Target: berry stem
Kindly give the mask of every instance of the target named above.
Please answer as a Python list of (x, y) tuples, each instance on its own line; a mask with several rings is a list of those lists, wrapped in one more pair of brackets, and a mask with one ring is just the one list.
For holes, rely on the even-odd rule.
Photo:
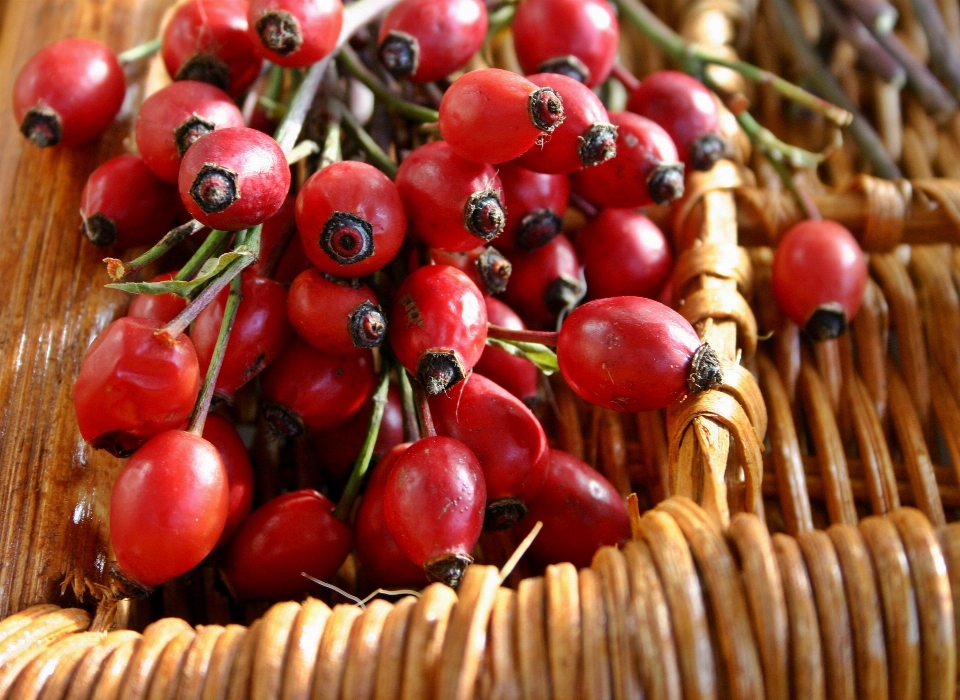
[(319, 152), (320, 148), (317, 143), (311, 140), (305, 140), (296, 144), (289, 152), (285, 152), (287, 164), (292, 165), (299, 161), (304, 159)]
[(117, 58), (121, 65), (126, 65), (151, 56), (159, 51), (162, 45), (162, 41), (159, 37), (133, 47), (118, 54)]
[(640, 85), (640, 81), (624, 66), (619, 61), (615, 61), (612, 66), (611, 75), (620, 82), (628, 92), (634, 92)]
[(321, 155), (318, 169), (322, 169), (330, 164), (342, 161), (341, 138), (341, 125), (337, 115), (331, 115)]
[(487, 336), (501, 340), (534, 343), (554, 347), (557, 345), (559, 332), (551, 331), (519, 330), (507, 328), (493, 324), (488, 324)]
[(379, 385), (373, 397), (373, 408), (367, 433), (360, 454), (357, 459), (339, 502), (334, 511), (334, 516), (343, 522), (347, 522), (355, 501), (368, 470), (378, 436), (386, 406), (389, 384), (389, 370), (385, 364), (381, 373)]
[(205, 262), (216, 253), (221, 246), (230, 237), (231, 232), (219, 230), (212, 230), (205, 240), (193, 255), (174, 277), (173, 279), (179, 281), (184, 281), (192, 279), (202, 267)]
[(126, 263), (114, 258), (104, 258), (108, 273), (113, 280), (119, 281), (130, 275), (138, 272), (171, 250), (184, 239), (203, 228), (197, 220), (192, 220), (171, 230), (162, 237), (160, 241), (142, 255)]
[(394, 93), (377, 78), (362, 62), (353, 50), (347, 45), (341, 49), (338, 58), (345, 69), (357, 79), (371, 90), (389, 109), (414, 121), (424, 123), (437, 122), (440, 114), (435, 110), (421, 106), (403, 99)]
[(419, 422), (413, 390), (409, 375), (404, 367), (398, 364), (397, 365), (398, 382), (400, 390), (403, 415), (404, 435), (405, 442), (415, 442), (421, 438), (421, 434)]
[(423, 432), (425, 437), (436, 437), (437, 433), (429, 405), (429, 395), (418, 382), (416, 393), (417, 399), (417, 408), (420, 418), (421, 425), (423, 426)]
[(341, 118), (343, 124), (351, 133), (371, 158), (376, 166), (392, 179), (397, 175), (398, 167), (369, 134), (345, 105), (338, 101), (332, 101), (332, 108)]
[(502, 30), (512, 24), (516, 11), (516, 2), (506, 2), (494, 10), (490, 11), (488, 17), (488, 28), (486, 36), (486, 42), (488, 42)]

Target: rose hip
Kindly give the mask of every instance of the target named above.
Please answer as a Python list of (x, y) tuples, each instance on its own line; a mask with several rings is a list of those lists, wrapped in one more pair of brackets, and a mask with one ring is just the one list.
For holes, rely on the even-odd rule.
[[(152, 319), (162, 324), (170, 323), (187, 305), (187, 299), (173, 293), (165, 293), (163, 294), (138, 294), (133, 297), (128, 308), (127, 316), (137, 318)], [(176, 273), (170, 272), (156, 276), (149, 281), (153, 282), (159, 282), (172, 280)]]
[(278, 65), (291, 68), (305, 68), (322, 59), (334, 49), (343, 23), (343, 6), (341, 0), (250, 0), (248, 12), (249, 29), (255, 51), (260, 57)]
[(501, 294), (507, 287), (512, 270), (511, 264), (497, 249), (490, 246), (481, 246), (470, 251), (460, 252), (449, 252), (431, 249), (430, 256), (436, 264), (452, 266), (464, 272), (486, 295)]
[(355, 287), (346, 280), (326, 277), (316, 269), (309, 269), (298, 275), (291, 285), (286, 301), (286, 311), (295, 332), (314, 347), (328, 353), (343, 354), (361, 351), (366, 348), (379, 347), (386, 335), (386, 317), (380, 308), (377, 296), (368, 285), (357, 283)]
[(567, 207), (570, 190), (569, 178), (564, 174), (552, 174), (538, 173), (520, 166), (517, 161), (498, 166), (499, 176), (503, 186), (504, 202), (508, 212), (503, 232), (497, 239), (498, 248), (505, 251), (517, 249), (531, 251), (551, 241), (562, 229), (564, 213)]
[(541, 328), (555, 325), (558, 315), (565, 309), (571, 308), (581, 297), (584, 291), (580, 278), (580, 263), (573, 246), (562, 233), (548, 243), (530, 252), (512, 251), (507, 255), (512, 265), (511, 283), (503, 296), (504, 301), (509, 305), (532, 327)]
[(215, 414), (211, 414), (206, 417), (202, 437), (214, 446), (221, 458), (226, 473), (228, 494), (226, 522), (214, 548), (218, 548), (229, 541), (251, 510), (254, 492), (254, 476), (247, 450), (234, 425), (229, 421)]

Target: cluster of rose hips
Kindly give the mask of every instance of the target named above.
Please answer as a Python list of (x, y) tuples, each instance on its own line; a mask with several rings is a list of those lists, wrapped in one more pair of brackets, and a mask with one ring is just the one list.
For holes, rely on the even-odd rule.
[[(332, 160), (292, 192), (289, 155), (270, 135), (246, 125), (236, 102), (255, 82), (264, 60), (283, 67), (308, 67), (336, 49), (345, 13), (338, 0), (190, 0), (178, 6), (164, 32), (161, 55), (174, 82), (146, 99), (136, 120), (137, 155), (118, 156), (91, 174), (81, 202), (84, 230), (93, 245), (154, 246), (134, 262), (111, 264), (116, 277), (132, 276), (187, 236), (206, 237), (181, 269), (124, 288), (138, 291), (127, 316), (110, 324), (87, 350), (73, 393), (80, 432), (92, 446), (131, 458), (114, 484), (110, 515), (117, 578), (146, 589), (186, 572), (221, 547), (222, 570), (238, 597), (271, 599), (299, 595), (308, 585), (301, 572), (327, 580), (353, 549), (369, 579), (382, 586), (417, 585), (429, 578), (455, 584), (483, 530), (546, 523), (531, 551), (542, 560), (587, 563), (597, 546), (617, 543), (629, 535), (624, 504), (609, 482), (581, 461), (549, 447), (546, 432), (529, 406), (539, 398), (538, 368), (526, 359), (542, 344), (556, 346), (556, 365), (573, 390), (590, 403), (622, 411), (653, 410), (722, 382), (718, 359), (683, 317), (658, 301), (672, 269), (672, 253), (661, 231), (636, 209), (682, 196), (685, 168), (708, 169), (723, 153), (714, 98), (702, 85), (682, 74), (662, 71), (641, 81), (624, 112), (608, 112), (592, 89), (610, 74), (618, 40), (617, 19), (605, 0), (521, 0), (513, 20), (514, 45), (527, 77), (492, 68), (470, 71), (447, 83), (480, 49), (488, 29), (487, 7), (478, 0), (400, 0), (380, 23), (377, 70), (416, 84), (443, 80), (438, 139), (405, 152), (393, 179), (366, 162)], [(14, 105), (23, 133), (38, 146), (82, 144), (106, 130), (124, 98), (124, 73), (114, 53), (94, 41), (64, 40), (44, 49), (27, 64), (16, 83)], [(228, 420), (207, 414), (214, 397), (225, 404), (257, 376), (263, 418), (283, 437), (312, 433), (322, 460), (341, 484), (355, 460), (360, 477), (374, 454), (380, 456), (357, 509), (308, 489), (280, 495), (252, 513), (253, 473), (242, 441)], [(571, 242), (561, 231), (571, 192), (593, 216)]]

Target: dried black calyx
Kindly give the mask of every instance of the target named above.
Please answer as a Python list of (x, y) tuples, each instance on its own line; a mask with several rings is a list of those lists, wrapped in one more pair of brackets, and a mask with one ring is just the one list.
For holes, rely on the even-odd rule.
[(495, 190), (490, 189), (473, 193), (465, 203), (463, 211), (465, 229), (485, 242), (492, 240), (503, 231), (506, 220), (506, 215), (498, 194)]
[(91, 244), (100, 247), (112, 245), (116, 241), (117, 235), (117, 228), (115, 222), (99, 211), (91, 216), (85, 217), (82, 225), (85, 235)]
[(667, 204), (681, 197), (684, 192), (684, 165), (681, 163), (659, 164), (652, 172), (647, 181), (648, 193), (655, 204)]
[(814, 341), (822, 341), (836, 338), (844, 334), (848, 327), (848, 321), (846, 313), (841, 305), (834, 303), (828, 303), (820, 306), (813, 312), (804, 326), (805, 329)]
[(617, 127), (608, 123), (594, 123), (579, 137), (578, 154), (581, 163), (586, 167), (596, 166), (616, 156), (616, 143)]
[(464, 554), (450, 554), (427, 561), (424, 565), (424, 571), (429, 581), (443, 583), (454, 589), (458, 587), (466, 568), (473, 562), (473, 558)]
[(540, 63), (537, 69), (536, 73), (557, 73), (578, 81), (582, 83), (587, 84), (590, 78), (591, 72), (584, 62), (574, 55), (565, 55), (548, 59)]
[(364, 301), (348, 316), (348, 327), (354, 346), (364, 348), (370, 348), (379, 347), (386, 336), (387, 321), (380, 307), (369, 301)]
[(536, 210), (528, 214), (520, 221), (516, 233), (516, 242), (518, 247), (527, 251), (532, 251), (548, 243), (558, 235), (562, 228), (562, 218), (552, 210), (544, 208)]
[(373, 226), (365, 220), (351, 213), (335, 211), (326, 222), (320, 236), (319, 245), (333, 260), (340, 264), (345, 265), (356, 263), (369, 258), (374, 252)]
[(215, 130), (216, 126), (214, 122), (205, 119), (194, 113), (193, 115), (180, 124), (174, 132), (174, 139), (178, 154), (182, 158), (189, 147), (197, 140), (201, 137)]
[(300, 48), (303, 42), (302, 31), (298, 20), (293, 14), (284, 10), (274, 9), (264, 13), (256, 23), (256, 31), (264, 46), (278, 55), (285, 56), (294, 52)]
[(723, 375), (720, 360), (713, 349), (707, 343), (703, 343), (695, 350), (691, 363), (691, 370), (687, 380), (688, 390), (692, 393), (698, 393), (710, 389), (716, 388), (723, 384)]
[(475, 263), (478, 274), (484, 285), (486, 292), (492, 295), (501, 293), (505, 291), (512, 271), (512, 265), (499, 251), (489, 246), (477, 258)]
[(702, 171), (709, 171), (717, 161), (724, 157), (726, 150), (726, 145), (723, 139), (718, 135), (714, 133), (706, 133), (695, 140), (690, 146), (690, 164), (695, 170)]
[(392, 29), (381, 43), (378, 50), (381, 62), (390, 74), (399, 79), (405, 78), (415, 74), (419, 64), (419, 54), (420, 50), (418, 40), (410, 34)]
[(48, 107), (37, 106), (29, 109), (21, 123), (20, 128), (21, 133), (35, 145), (41, 148), (58, 145), (62, 138), (62, 127), (60, 119), (57, 113)]
[(198, 53), (183, 63), (175, 76), (175, 80), (194, 80), (211, 84), (225, 91), (229, 91), (230, 83), (229, 67), (223, 60), (211, 53)]
[(153, 593), (154, 588), (145, 584), (138, 582), (123, 571), (117, 561), (111, 561), (109, 568), (112, 586), (116, 598), (144, 599)]
[(527, 514), (528, 510), (523, 500), (515, 497), (504, 497), (487, 505), (485, 512), (483, 529), (487, 531), (507, 530), (514, 525)]
[(581, 299), (584, 291), (580, 281), (562, 274), (549, 285), (544, 295), (544, 302), (549, 312), (553, 315), (558, 315), (562, 312), (573, 308)]
[(301, 418), (284, 405), (272, 402), (268, 402), (263, 404), (262, 415), (277, 435), (291, 437), (296, 437), (302, 434), (307, 430)]
[(146, 440), (146, 438), (133, 435), (124, 431), (111, 431), (100, 435), (89, 441), (90, 446), (94, 449), (102, 449), (114, 456), (124, 458), (131, 456)]
[(189, 190), (190, 195), (194, 202), (207, 214), (222, 212), (240, 198), (237, 172), (214, 163), (205, 163), (197, 174)]
[(565, 116), (561, 96), (550, 87), (541, 87), (531, 93), (528, 100), (528, 110), (532, 123), (543, 132), (549, 134), (563, 122)]
[(444, 392), (465, 378), (467, 371), (459, 354), (455, 349), (433, 348), (423, 352), (417, 362), (416, 373), (419, 380), (425, 391), (430, 395), (436, 395)]

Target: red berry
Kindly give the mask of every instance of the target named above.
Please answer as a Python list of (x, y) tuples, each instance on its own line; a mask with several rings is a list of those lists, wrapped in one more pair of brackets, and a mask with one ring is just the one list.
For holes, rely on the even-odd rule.
[(403, 204), (397, 186), (385, 175), (371, 165), (355, 161), (341, 161), (327, 166), (310, 177), (300, 190), (296, 202), (296, 218), (303, 247), (311, 261), (320, 271), (341, 277), (363, 277), (384, 267), (400, 250), (407, 224)]
[(159, 179), (137, 155), (125, 154), (111, 159), (99, 166), (89, 177), (82, 193), (80, 210), (85, 235), (92, 244), (98, 246), (117, 245), (122, 248), (154, 244), (169, 230), (178, 212), (177, 192), (173, 187)]
[(209, 414), (205, 420), (202, 437), (215, 447), (223, 463), (227, 479), (228, 499), (226, 521), (222, 532), (214, 548), (222, 546), (231, 538), (250, 511), (254, 492), (254, 475), (246, 448), (234, 425), (229, 421), (215, 414)]
[(136, 120), (136, 138), (138, 150), (148, 167), (161, 179), (176, 185), (183, 153), (200, 137), (217, 129), (244, 126), (243, 116), (231, 98), (222, 90), (207, 83), (190, 80), (183, 80), (171, 84), (153, 94), (143, 102)]
[(422, 83), (436, 81), (463, 67), (482, 45), (488, 28), (488, 17), (486, 7), (480, 0), (402, 0), (390, 10), (381, 23), (378, 38), (380, 60), (386, 69), (396, 77)]
[(185, 423), (196, 402), (200, 385), (200, 375), (196, 352), (190, 339), (182, 333), (171, 345), (155, 335), (162, 323), (148, 319), (123, 317), (115, 321), (100, 333), (85, 353), (73, 391), (74, 403), (81, 436), (96, 449), (105, 449), (118, 456), (126, 456), (135, 450), (149, 438), (162, 432), (179, 428)]
[(661, 230), (647, 217), (632, 209), (605, 209), (578, 231), (575, 241), (578, 256), (584, 267), (588, 296), (592, 299), (620, 296), (639, 296), (655, 298), (663, 287), (672, 272), (673, 255)]
[(14, 115), (24, 136), (40, 147), (59, 145), (77, 146), (99, 137), (108, 127), (122, 106), (126, 86), (123, 70), (113, 52), (100, 42), (84, 39), (64, 39), (42, 49), (32, 56), (18, 74), (13, 91)]
[(352, 285), (346, 280), (326, 277), (315, 269), (308, 269), (297, 276), (290, 288), (286, 303), (287, 314), (296, 333), (314, 347), (325, 352), (340, 354), (356, 352), (368, 348), (379, 347), (386, 335), (386, 319), (381, 309), (376, 295), (371, 288), (363, 284)]
[(546, 134), (550, 134), (564, 121), (563, 101), (551, 87), (539, 87), (525, 78), (509, 71), (495, 68), (488, 68), (469, 72), (457, 79), (445, 92), (439, 108), (439, 126), (444, 139), (455, 153), (466, 160), (478, 163), (501, 163), (517, 158), (533, 146)]
[(548, 243), (530, 252), (514, 251), (507, 254), (513, 267), (510, 284), (502, 298), (530, 325), (537, 328), (554, 326), (560, 313), (576, 304), (582, 296), (584, 290), (580, 278), (580, 263), (573, 246), (565, 236), (560, 234)]
[(350, 552), (352, 536), (350, 528), (333, 516), (334, 504), (321, 494), (309, 488), (281, 495), (268, 501), (247, 517), (228, 546), (223, 566), (223, 572), (235, 596), (240, 599), (275, 600), (299, 598), (317, 586), (301, 574), (302, 572), (321, 580), (328, 580), (336, 573)]
[[(492, 345), (486, 345), (481, 356), (474, 369), (478, 373), (490, 379), (523, 401), (526, 406), (532, 409), (539, 403), (538, 390), (538, 371), (535, 365), (524, 358), (511, 355), (507, 351)], [(526, 328), (519, 316), (507, 304), (487, 295), (484, 299), (489, 323), (514, 330), (522, 330)]]
[[(179, 295), (172, 293), (162, 294), (138, 294), (133, 297), (128, 308), (127, 316), (137, 318), (152, 319), (162, 324), (167, 324), (186, 308), (187, 300)], [(153, 277), (150, 281), (155, 282), (168, 281), (173, 279), (176, 273), (170, 272)]]
[[(278, 212), (264, 222), (261, 233), (260, 252), (259, 260), (248, 268), (259, 274), (268, 262), (276, 264), (272, 274), (266, 275), (284, 284), (290, 284), (296, 276), (305, 270), (312, 267), (304, 252), (296, 231), (295, 212), (295, 196), (288, 195)], [(285, 240), (287, 241), (286, 249), (276, 254), (274, 250)], [(275, 254), (281, 255), (279, 262), (270, 260)]]
[(572, 389), (586, 401), (606, 408), (634, 412), (663, 408), (687, 391), (699, 391), (719, 384), (721, 380), (719, 361), (708, 345), (702, 345), (692, 326), (678, 313), (654, 300), (638, 297), (615, 297), (590, 302), (574, 310), (565, 321), (560, 331), (557, 348), (557, 357), (561, 373)]
[(201, 562), (212, 550), (224, 528), (228, 507), (227, 475), (217, 449), (204, 438), (179, 430), (169, 430), (152, 438), (137, 451), (121, 471), (112, 489), (110, 507), (110, 538), (117, 561), (123, 576), (143, 586), (156, 586), (187, 572)]
[(328, 55), (335, 48), (343, 22), (343, 6), (341, 0), (250, 0), (248, 18), (255, 52), (261, 57), (277, 65), (294, 68), (308, 67)]
[(619, 38), (618, 22), (611, 5), (604, 0), (523, 0), (517, 7), (513, 23), (514, 44), (520, 63), (525, 73), (546, 72), (562, 73), (593, 87), (601, 84), (610, 72), (617, 50)]
[(291, 175), (283, 153), (276, 141), (261, 132), (245, 127), (233, 127), (214, 131), (197, 141), (186, 153), (181, 164), (178, 181), (181, 198), (189, 213), (206, 226), (229, 231), (245, 229), (262, 223), (275, 214), (284, 202), (290, 187)]
[(775, 250), (771, 281), (775, 299), (785, 315), (798, 325), (805, 328), (815, 340), (824, 340), (837, 337), (845, 332), (849, 321), (855, 316), (861, 305), (868, 275), (866, 259), (857, 241), (848, 230), (836, 222), (825, 221), (803, 221), (790, 228), (779, 240)]
[(466, 377), (481, 355), (486, 339), (487, 316), (482, 294), (464, 273), (449, 266), (429, 265), (415, 271), (409, 275), (397, 291), (390, 321), (390, 342), (396, 357), (406, 369), (415, 374), (429, 395), (445, 391)]
[(507, 287), (512, 270), (511, 264), (497, 249), (490, 246), (481, 246), (465, 252), (448, 252), (440, 250), (431, 249), (430, 256), (436, 264), (452, 266), (464, 272), (478, 288), (482, 290), (486, 295), (501, 294)]
[(419, 440), (399, 456), (387, 480), (383, 503), (384, 514), (389, 531), (399, 547), (415, 564), (423, 566), (428, 579), (456, 587), (465, 568), (472, 560), (469, 554), (478, 540), (482, 530), (486, 491), (482, 470), (477, 458), (463, 443), (451, 438), (436, 436)]
[(518, 160), (498, 166), (499, 176), (503, 186), (504, 202), (508, 212), (504, 229), (497, 239), (497, 248), (506, 251), (517, 249), (530, 251), (547, 243), (562, 231), (564, 213), (567, 207), (570, 189), (569, 178), (563, 174), (547, 174), (534, 172), (518, 165)]

